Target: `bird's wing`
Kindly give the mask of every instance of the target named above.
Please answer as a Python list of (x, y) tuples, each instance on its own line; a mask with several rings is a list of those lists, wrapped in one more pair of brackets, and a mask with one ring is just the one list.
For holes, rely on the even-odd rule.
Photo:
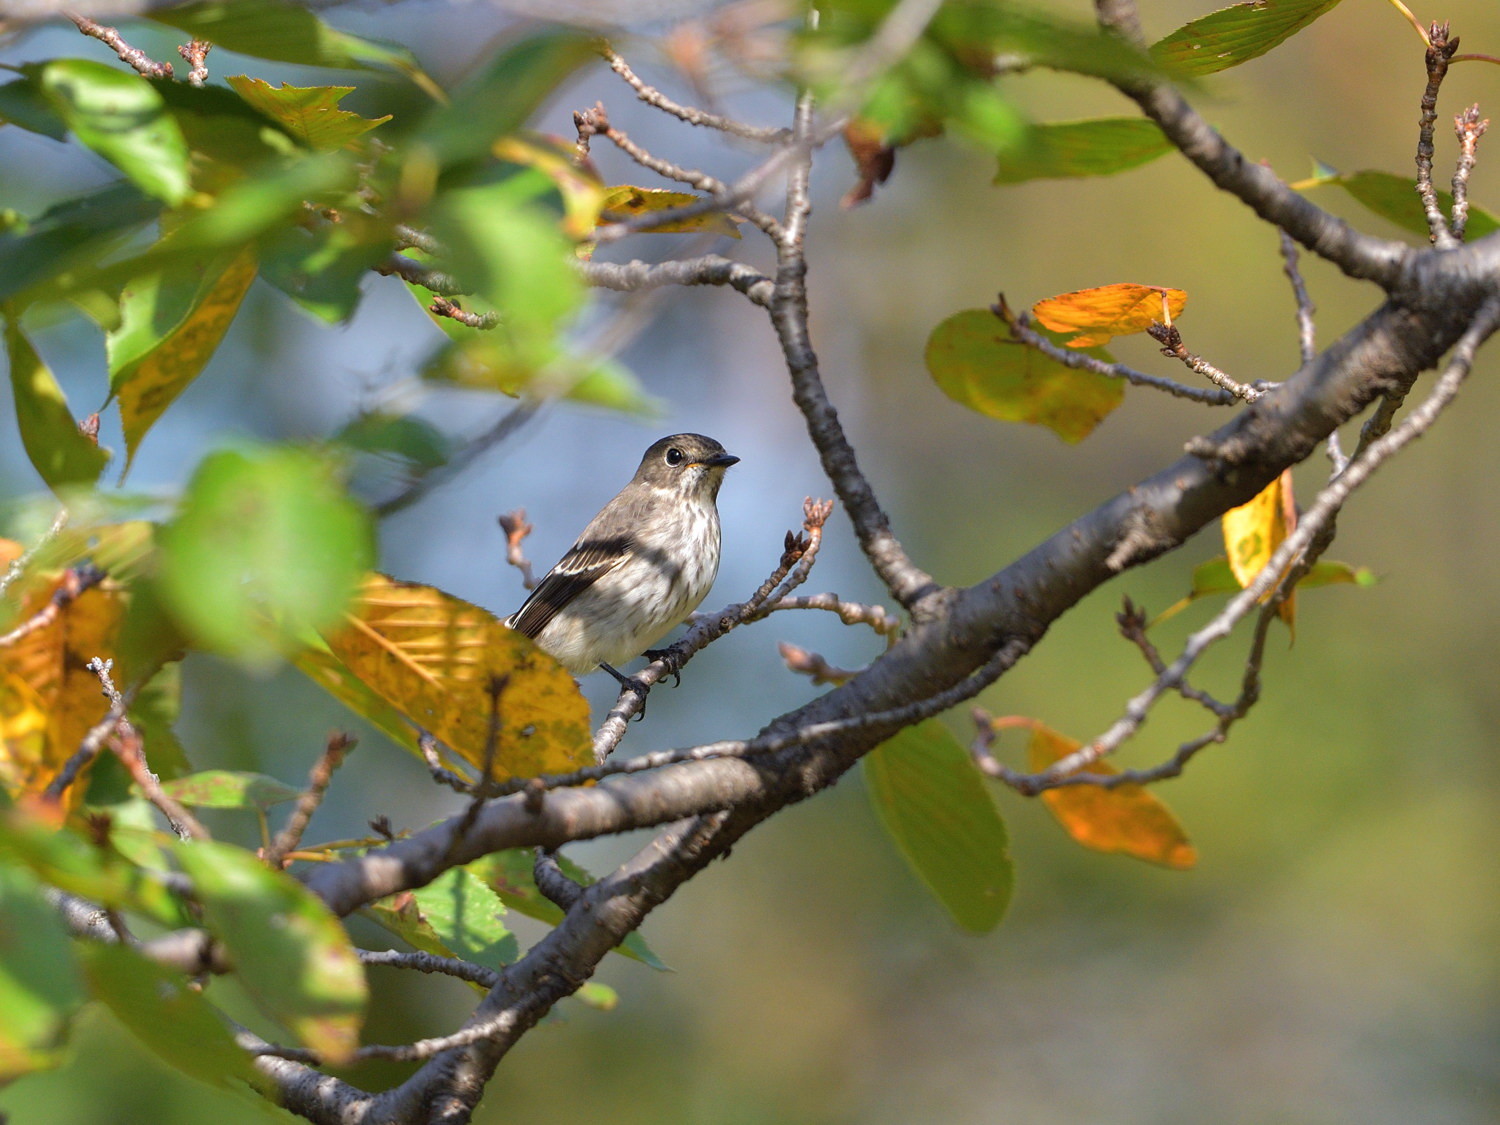
[(544, 577), (509, 621), (511, 627), (534, 640), (556, 614), (606, 574), (623, 564), (634, 552), (634, 541), (629, 535), (601, 539), (581, 538)]

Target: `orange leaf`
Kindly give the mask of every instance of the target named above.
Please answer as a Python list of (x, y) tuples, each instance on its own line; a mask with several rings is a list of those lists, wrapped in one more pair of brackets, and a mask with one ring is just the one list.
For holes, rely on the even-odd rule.
[(1065, 346), (1078, 348), (1104, 345), (1114, 336), (1143, 332), (1155, 320), (1169, 325), (1182, 313), (1188, 295), (1182, 290), (1131, 283), (1118, 283), (1066, 293), (1037, 302), (1031, 310), (1038, 321), (1051, 330), (1062, 333), (1081, 333), (1067, 342)]
[[(1188, 869), (1196, 864), (1197, 854), (1179, 823), (1167, 807), (1143, 786), (1126, 784), (1109, 790), (1095, 785), (1068, 786), (1044, 791), (1041, 795), (1047, 807), (1068, 834), (1084, 846), (1104, 852), (1116, 852), (1177, 869)], [(1034, 720), (1026, 721), (1032, 732), (1028, 746), (1029, 770), (1038, 773), (1078, 750), (1082, 745)], [(1102, 760), (1087, 767), (1087, 772), (1108, 775), (1118, 772)]]
[[(1289, 468), (1248, 503), (1225, 513), (1221, 521), (1230, 569), (1242, 588), (1251, 584), (1269, 561), (1271, 556), (1296, 526), (1296, 511), (1292, 488), (1292, 476)], [(1290, 628), (1295, 628), (1295, 595), (1290, 593), (1277, 612)]]

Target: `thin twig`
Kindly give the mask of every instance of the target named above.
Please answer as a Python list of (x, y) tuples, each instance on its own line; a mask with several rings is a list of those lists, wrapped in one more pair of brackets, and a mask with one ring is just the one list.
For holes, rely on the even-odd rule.
[(845, 669), (832, 665), (821, 655), (787, 642), (778, 642), (778, 650), (788, 671), (809, 677), (814, 685), (819, 686), (827, 684), (838, 685), (845, 683), (861, 673), (863, 669)]
[(189, 64), (191, 68), (187, 77), (188, 82), (195, 87), (205, 86), (209, 73), (205, 58), (212, 48), (212, 43), (194, 38), (188, 43), (177, 48), (179, 53)]
[(593, 746), (596, 763), (604, 761), (618, 746), (628, 728), (627, 723), (643, 709), (648, 691), (663, 679), (678, 672), (700, 650), (741, 624), (760, 619), (769, 613), (768, 604), (777, 596), (784, 596), (806, 580), (821, 543), (823, 526), (832, 510), (832, 502), (804, 500), (803, 534), (787, 533), (778, 566), (747, 601), (730, 605), (715, 613), (699, 615), (683, 637), (669, 648), (666, 655), (653, 661), (631, 677), (633, 685), (622, 689), (616, 703), (594, 734)]
[(88, 590), (100, 584), (106, 577), (105, 572), (96, 567), (86, 564), (65, 571), (60, 583), (45, 606), (13, 629), (0, 636), (0, 648), (12, 645), (29, 635), (55, 623), (71, 603)]
[(431, 268), (402, 254), (394, 252), (373, 267), (376, 272), (384, 276), (397, 276), (409, 283), (421, 286), (436, 294), (449, 297), (461, 295), (468, 290), (452, 275)]
[(791, 138), (790, 129), (754, 126), (720, 115), (677, 103), (639, 78), (618, 53), (606, 43), (600, 52), (612, 70), (634, 90), (640, 100), (691, 125), (714, 129), (743, 139), (766, 143), (783, 143)]
[(469, 327), (481, 330), (492, 330), (501, 323), (501, 316), (496, 312), (476, 313), (465, 310), (455, 301), (436, 294), (427, 307), (433, 315), (450, 318)]
[(1476, 104), (1469, 107), (1455, 117), (1455, 131), (1460, 144), (1460, 155), (1457, 162), (1452, 182), (1453, 201), (1451, 225), (1454, 238), (1460, 242), (1464, 239), (1469, 213), (1469, 204), (1467, 192), (1468, 182), (1477, 158), (1477, 145), (1490, 123), (1488, 119), (1480, 119), (1479, 108)]
[(538, 847), (535, 852), (533, 878), (540, 893), (560, 909), (567, 911), (577, 902), (584, 888), (568, 876), (562, 869), (554, 851)]
[(902, 621), (883, 606), (845, 601), (833, 592), (780, 598), (766, 607), (765, 613), (803, 609), (823, 610), (837, 614), (845, 625), (866, 625), (882, 636), (891, 639), (899, 635), (903, 627)]
[(1417, 168), (1416, 189), (1420, 197), (1429, 228), (1430, 240), (1438, 249), (1452, 249), (1458, 242), (1442, 213), (1432, 181), (1434, 147), (1433, 140), (1437, 98), (1451, 59), (1458, 47), (1459, 37), (1451, 38), (1448, 23), (1433, 23), (1429, 29), (1425, 54), (1427, 81), (1422, 97), (1416, 163)]
[[(652, 154), (611, 124), (603, 103), (596, 103), (594, 108), (575, 115), (575, 120), (580, 122), (580, 134), (586, 129), (596, 135), (603, 135), (639, 165), (664, 177), (690, 186), (717, 201), (727, 201), (735, 195), (734, 189), (722, 181), (706, 173), (685, 167)], [(742, 198), (732, 205), (725, 205), (725, 210), (732, 209), (774, 239), (779, 236), (779, 224), (771, 217), (754, 206), (748, 198)]]
[(497, 521), (506, 537), (506, 563), (520, 571), (524, 589), (528, 591), (535, 589), (537, 582), (531, 562), (526, 558), (522, 546), (523, 541), (534, 529), (534, 525), (526, 521), (525, 508), (498, 515)]
[(1415, 439), (1423, 435), (1455, 397), (1471, 369), (1476, 351), (1500, 324), (1500, 298), (1491, 298), (1477, 311), (1429, 396), (1389, 433), (1352, 458), (1348, 468), (1324, 487), (1294, 530), (1273, 553), (1261, 571), (1211, 622), (1188, 638), (1179, 656), (1155, 681), (1129, 701), (1123, 715), (1102, 735), (1040, 773), (1023, 775), (1006, 772), (995, 774), (1020, 791), (1030, 793), (1064, 784), (1116, 785), (1170, 774), (1171, 762), (1153, 771), (1127, 771), (1108, 777), (1077, 772), (1109, 755), (1138, 731), (1156, 702), (1167, 692), (1176, 690), (1201, 654), (1224, 637), (1267, 596), (1293, 576), (1291, 569), (1303, 552), (1313, 545), (1350, 496), (1379, 467)]
[(1022, 343), (1069, 367), (1090, 371), (1097, 374), (1162, 391), (1177, 397), (1212, 406), (1233, 405), (1238, 397), (1223, 388), (1210, 389), (1190, 387), (1172, 380), (1137, 371), (1123, 364), (1103, 361), (1078, 350), (1060, 347), (1032, 329), (1030, 314), (1013, 312), (1002, 294), (991, 310), (1008, 325), (1013, 335)]
[(69, 513), (65, 507), (58, 511), (49, 528), (36, 543), (10, 562), (3, 576), (0, 576), (0, 595), (4, 595), (11, 585), (17, 580), (40, 551), (61, 533), (68, 523)]
[(1264, 394), (1266, 390), (1236, 381), (1200, 356), (1187, 350), (1176, 326), (1153, 322), (1145, 331), (1160, 344), (1162, 354), (1176, 358), (1191, 370), (1203, 376), (1235, 397), (1246, 402), (1254, 402)]
[(281, 869), (285, 864), (288, 854), (296, 850), (311, 818), (323, 800), (334, 773), (342, 763), (345, 756), (357, 743), (348, 733), (336, 732), (328, 736), (324, 750), (310, 772), (308, 788), (301, 793), (287, 822), (265, 853), (265, 862), (273, 869)]
[(383, 519), (410, 506), (460, 473), (485, 452), (506, 439), (534, 416), (543, 404), (539, 399), (526, 399), (505, 411), (490, 428), (466, 443), (441, 464), (417, 477), (399, 493), (373, 506), (374, 515)]
[(430, 974), (448, 975), (487, 988), (493, 988), (499, 979), (499, 974), (493, 969), (456, 958), (446, 957), (425, 952), (377, 951), (357, 949), (361, 965), (408, 969)]
[(111, 48), (121, 60), (143, 76), (149, 78), (173, 78), (173, 69), (170, 63), (154, 61), (143, 51), (128, 45), (115, 28), (102, 25), (81, 14), (65, 13), (84, 35), (98, 40)]

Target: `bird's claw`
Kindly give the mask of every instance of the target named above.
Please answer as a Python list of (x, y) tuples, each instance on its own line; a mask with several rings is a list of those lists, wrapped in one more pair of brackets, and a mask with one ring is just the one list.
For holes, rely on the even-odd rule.
[(643, 655), (650, 661), (661, 661), (665, 666), (665, 673), (673, 678), (673, 688), (680, 685), (680, 675), (683, 656), (680, 650), (674, 645), (663, 649), (647, 649)]
[(647, 699), (650, 690), (648, 685), (633, 677), (625, 675), (608, 663), (602, 663), (598, 666), (610, 675), (619, 683), (622, 688), (631, 692), (637, 696), (641, 704), (635, 715), (636, 720), (644, 719)]

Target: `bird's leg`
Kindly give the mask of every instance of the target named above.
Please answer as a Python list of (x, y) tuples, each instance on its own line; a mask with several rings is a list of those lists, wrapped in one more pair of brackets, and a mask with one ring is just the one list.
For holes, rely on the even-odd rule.
[(605, 671), (619, 683), (621, 687), (639, 696), (641, 706), (635, 718), (644, 719), (649, 686), (637, 679), (624, 674), (610, 664), (601, 662), (598, 667)]
[(647, 649), (643, 655), (650, 661), (660, 661), (664, 663), (666, 670), (666, 674), (673, 677), (673, 687), (680, 686), (680, 672), (684, 657), (682, 650), (675, 644), (662, 649)]

